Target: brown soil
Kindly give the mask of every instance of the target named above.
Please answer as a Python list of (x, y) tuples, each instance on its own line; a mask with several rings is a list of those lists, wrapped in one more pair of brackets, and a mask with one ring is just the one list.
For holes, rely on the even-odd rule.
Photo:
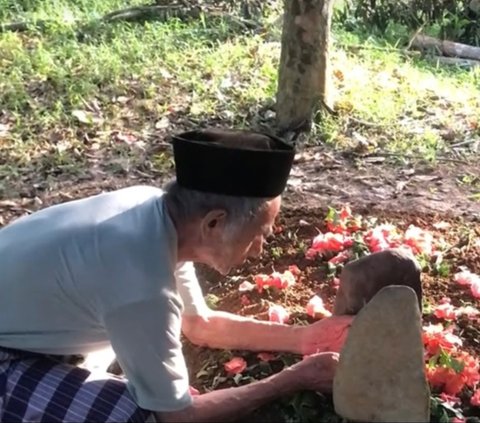
[[(410, 163), (407, 167), (395, 167), (375, 158), (352, 159), (333, 152), (327, 147), (317, 147), (304, 150), (298, 157), (285, 195), (283, 210), (278, 223), (283, 229), (269, 242), (265, 252), (259, 259), (250, 261), (227, 278), (223, 278), (211, 270), (198, 265), (198, 272), (206, 294), (214, 295), (219, 309), (267, 320), (267, 300), (288, 306), (293, 311), (289, 324), (307, 324), (312, 321), (305, 313), (304, 308), (310, 297), (318, 293), (330, 307), (336, 292), (327, 276), (325, 263), (318, 260), (313, 262), (304, 259), (304, 251), (323, 224), (326, 209), (321, 207), (350, 203), (356, 212), (389, 220), (401, 227), (413, 223), (433, 231), (437, 237), (444, 237), (453, 247), (445, 258), (450, 264), (453, 273), (461, 265), (467, 265), (472, 271), (480, 273), (480, 252), (468, 237), (469, 233), (480, 237), (480, 202), (477, 198), (480, 191), (480, 173), (477, 165), (459, 165), (455, 163), (441, 163), (434, 169), (426, 165)], [(117, 176), (87, 173), (84, 178), (72, 180), (62, 177), (47, 180), (42, 173), (9, 186), (8, 195), (0, 199), (0, 227), (21, 216), (50, 205), (135, 184), (159, 185), (169, 177), (169, 173), (147, 174), (133, 168), (128, 175)], [(185, 341), (185, 348), (192, 384), (201, 391), (247, 383), (278, 371), (301, 358), (286, 354), (276, 354), (276, 360), (266, 363), (260, 362), (256, 354), (243, 351), (222, 351), (196, 347)], [(333, 411), (330, 399), (308, 393), (274, 403), (257, 411), (244, 421), (280, 422), (340, 421)], [(237, 288), (240, 281), (232, 277), (236, 276), (252, 282), (252, 275), (262, 272), (282, 271), (292, 264), (296, 264), (302, 272), (298, 283), (286, 292), (246, 293), (251, 305), (242, 306)], [(455, 306), (464, 303), (480, 307), (479, 300), (472, 300), (467, 290), (452, 283), (451, 277), (443, 277), (426, 272), (422, 275), (426, 301), (435, 304), (444, 296), (449, 296)], [(466, 349), (478, 356), (480, 352), (480, 339), (477, 320), (462, 319), (457, 323)], [(244, 378), (236, 382), (223, 371), (223, 364), (233, 355), (244, 356), (249, 366)], [(474, 183), (467, 185), (457, 184), (463, 174), (477, 175)], [(444, 231), (433, 230), (432, 223), (447, 220), (452, 226)], [(466, 415), (475, 415), (478, 411), (465, 406)], [(436, 321), (430, 316), (425, 316), (425, 321)]]
[[(314, 322), (305, 312), (305, 305), (314, 294), (319, 294), (331, 311), (336, 291), (327, 275), (326, 263), (321, 260), (311, 261), (304, 259), (304, 249), (309, 246), (313, 238), (323, 226), (323, 220), (326, 211), (322, 209), (300, 211), (287, 209), (279, 216), (278, 225), (283, 230), (274, 236), (260, 258), (250, 261), (226, 279), (202, 266), (196, 267), (205, 292), (216, 297), (217, 309), (254, 317), (258, 319), (267, 320), (268, 301), (288, 306), (292, 313), (289, 324), (304, 324)], [(444, 219), (434, 215), (411, 213), (382, 213), (368, 213), (368, 217), (376, 216), (382, 221), (389, 221), (404, 229), (411, 223), (432, 232), (437, 240), (443, 238), (452, 247), (445, 257), (451, 268), (449, 276), (436, 275), (430, 270), (425, 270), (422, 275), (425, 301), (433, 305), (447, 295), (455, 306), (466, 305), (480, 306), (480, 301), (473, 298), (468, 290), (458, 286), (451, 278), (461, 265), (467, 265), (472, 272), (480, 273), (480, 246), (473, 246), (472, 239), (467, 236), (480, 238), (480, 225), (474, 222), (464, 222), (459, 218)], [(276, 354), (277, 360), (263, 364), (254, 353), (243, 351), (222, 351), (196, 347), (185, 340), (184, 347), (190, 371), (191, 384), (201, 391), (237, 385), (232, 377), (227, 377), (222, 365), (234, 355), (245, 357), (248, 365), (247, 376), (237, 383), (241, 384), (263, 378), (302, 358), (288, 354)], [(290, 264), (297, 264), (301, 272), (297, 284), (285, 291), (270, 291), (259, 294), (256, 290), (246, 293), (251, 305), (242, 305), (238, 285), (245, 280), (253, 282), (252, 276), (259, 273), (286, 270)], [(297, 421), (310, 421), (308, 416), (298, 416), (299, 412), (288, 399), (263, 408), (244, 421), (287, 421), (289, 414), (291, 418), (301, 418)], [(457, 333), (462, 337), (465, 349), (476, 356), (480, 356), (480, 332), (478, 328), (479, 318), (462, 318), (457, 321), (458, 328)], [(336, 421), (341, 418), (334, 415), (330, 398), (317, 398), (311, 416), (318, 421)], [(443, 230), (433, 230), (432, 223), (447, 221), (452, 226)], [(465, 400), (465, 415), (480, 415), (477, 410), (470, 408)], [(424, 314), (425, 322), (441, 322), (430, 314)]]

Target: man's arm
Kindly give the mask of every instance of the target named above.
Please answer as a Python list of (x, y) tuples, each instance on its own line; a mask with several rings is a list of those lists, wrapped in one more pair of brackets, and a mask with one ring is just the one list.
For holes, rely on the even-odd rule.
[(211, 310), (206, 304), (192, 263), (185, 263), (180, 265), (176, 272), (177, 286), (185, 307), (182, 319), (182, 332), (193, 344), (214, 348), (288, 352), (299, 354), (311, 354), (316, 352), (333, 351), (338, 352), (342, 346), (352, 319), (348, 316), (335, 316), (307, 326), (292, 326), (258, 320), (233, 314), (227, 312)]
[(312, 356), (293, 366), (263, 380), (239, 387), (214, 391), (194, 397), (192, 405), (184, 410), (166, 413), (157, 413), (157, 417), (160, 422), (222, 422), (235, 420), (252, 412), (261, 406), (277, 398), (289, 395), (301, 390), (309, 389), (325, 393), (331, 392), (334, 373), (338, 362), (338, 357), (334, 354), (327, 353)]
[(329, 351), (339, 352), (345, 340), (353, 318), (352, 316), (334, 316), (306, 326), (294, 326), (256, 320), (226, 312), (209, 310), (201, 315), (184, 315), (182, 319), (182, 330), (185, 336), (193, 343), (200, 346), (206, 346), (212, 348), (235, 349), (257, 351), (269, 351), (290, 352), (296, 354), (310, 354)]
[(279, 351), (296, 353), (300, 354), (299, 338), (304, 327), (298, 326), (291, 326), (258, 320), (233, 314), (227, 312), (210, 310), (203, 315), (184, 315), (182, 319), (182, 330), (185, 336), (194, 344), (212, 348), (233, 349), (257, 351)]

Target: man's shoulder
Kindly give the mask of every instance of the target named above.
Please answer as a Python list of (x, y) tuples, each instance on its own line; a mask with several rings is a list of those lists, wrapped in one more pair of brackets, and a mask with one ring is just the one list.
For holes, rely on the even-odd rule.
[(110, 218), (114, 216), (128, 218), (126, 212), (141, 209), (146, 205), (147, 209), (152, 202), (161, 202), (164, 194), (163, 190), (157, 187), (146, 185), (135, 185), (111, 191), (104, 192), (84, 199), (79, 201), (78, 206), (90, 210), (95, 215)]
[(116, 190), (103, 193), (99, 195), (103, 195), (115, 197), (128, 199), (133, 201), (138, 200), (147, 199), (153, 197), (160, 197), (164, 195), (164, 190), (158, 187), (153, 186), (149, 185), (134, 185), (126, 187), (120, 188)]

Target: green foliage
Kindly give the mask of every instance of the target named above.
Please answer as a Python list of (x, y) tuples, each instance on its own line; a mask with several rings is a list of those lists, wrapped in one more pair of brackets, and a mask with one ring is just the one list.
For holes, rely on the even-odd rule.
[(426, 27), (428, 32), (445, 39), (455, 40), (475, 45), (480, 45), (480, 2), (475, 0), (357, 0), (346, 0), (343, 5), (336, 9), (335, 20), (351, 29), (357, 26), (373, 28), (384, 34), (391, 28), (391, 24), (400, 24), (411, 30), (416, 30), (422, 26)]
[(205, 296), (205, 301), (209, 308), (213, 309), (214, 310), (216, 309), (218, 305), (219, 299), (216, 295), (210, 293)]
[(432, 396), (430, 400), (431, 408), (430, 412), (431, 416), (430, 421), (433, 422), (444, 423), (448, 423), (451, 421), (451, 417), (456, 417), (463, 420), (463, 415), (459, 410), (455, 409), (443, 401), (439, 397)]
[[(211, 123), (239, 127), (272, 125), (279, 64), (282, 2), (245, 0), (249, 4), (244, 14), (261, 16), (262, 32), (254, 32), (235, 29), (221, 17), (213, 19), (193, 19), (187, 23), (174, 19), (165, 21), (101, 23), (97, 20), (105, 14), (120, 9), (148, 3), (143, 0), (81, 0), (74, 2), (66, 0), (0, 0), (0, 23), (49, 20), (48, 27), (40, 30), (0, 33), (0, 106), (1, 111), (0, 190), (15, 189), (16, 181), (25, 177), (30, 181), (33, 168), (40, 179), (85, 173), (94, 162), (99, 171), (122, 173), (138, 168), (145, 177), (170, 170), (172, 166), (170, 152), (158, 145), (164, 136), (179, 126)], [(460, 71), (446, 72), (424, 62), (407, 60), (395, 51), (396, 37), (408, 38), (399, 25), (390, 24), (383, 37), (377, 38), (362, 32), (352, 33), (336, 27), (333, 34), (332, 69), (342, 78), (336, 78), (333, 87), (338, 115), (318, 114), (319, 119), (307, 141), (310, 145), (325, 142), (337, 149), (350, 151), (357, 147), (356, 134), (368, 140), (372, 150), (400, 155), (413, 153), (432, 162), (448, 147), (438, 133), (450, 125), (464, 125), (455, 132), (464, 138), (471, 118), (478, 116), (479, 107), (477, 92), (479, 73)], [(235, 14), (243, 6), (232, 1), (224, 6)], [(351, 119), (366, 121), (367, 125), (360, 125)], [(204, 0), (219, 5), (221, 0)], [(363, 49), (352, 51), (359, 44)]]

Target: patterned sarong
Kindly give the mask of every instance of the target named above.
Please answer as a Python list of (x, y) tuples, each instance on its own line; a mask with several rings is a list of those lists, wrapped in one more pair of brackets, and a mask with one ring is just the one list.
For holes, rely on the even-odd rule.
[(139, 408), (132, 398), (126, 387), (125, 379), (105, 372), (92, 372), (86, 369), (63, 363), (58, 359), (45, 355), (0, 348), (0, 421), (4, 423), (25, 422), (43, 422), (47, 423), (64, 422), (80, 423), (85, 422), (155, 422), (153, 413)]

